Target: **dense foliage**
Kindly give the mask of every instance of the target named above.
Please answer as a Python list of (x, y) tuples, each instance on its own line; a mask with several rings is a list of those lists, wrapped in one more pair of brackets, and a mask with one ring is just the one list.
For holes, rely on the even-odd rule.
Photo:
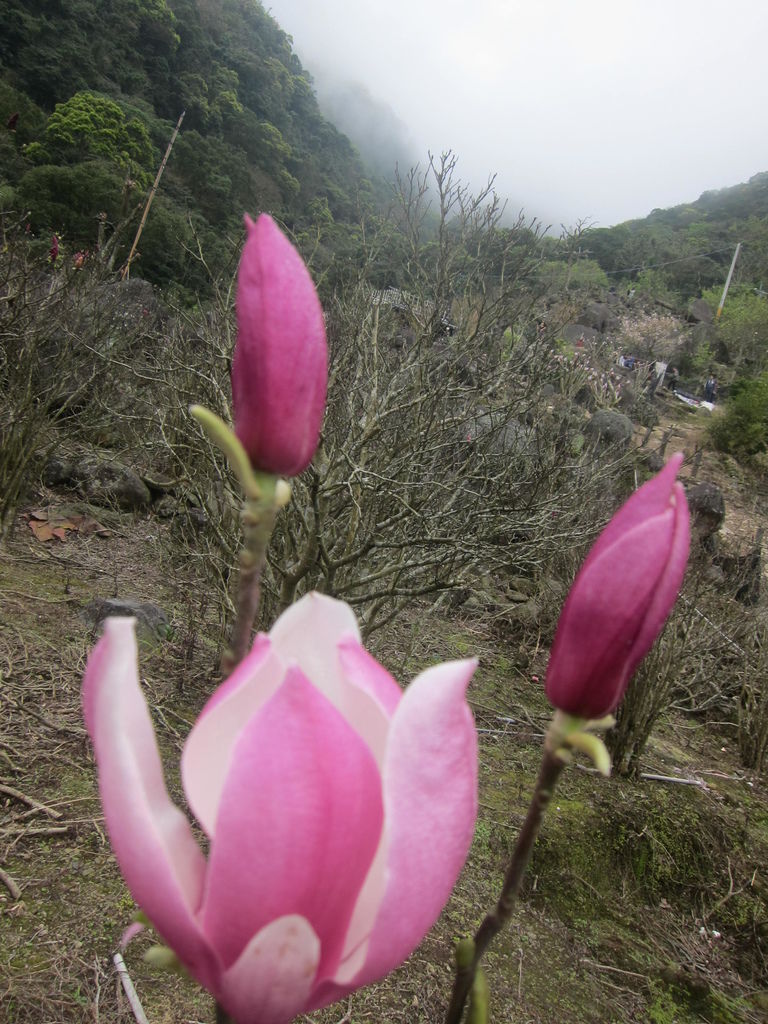
[(768, 171), (754, 176), (746, 183), (729, 188), (704, 193), (698, 200), (669, 209), (656, 209), (645, 219), (629, 221), (614, 227), (586, 231), (582, 237), (585, 249), (615, 281), (640, 282), (654, 294), (678, 300), (699, 294), (703, 289), (722, 283), (737, 242), (743, 242), (736, 279), (757, 283), (768, 280)]
[[(315, 259), (330, 263), (330, 251), (350, 235), (350, 225), (372, 201), (372, 187), (349, 140), (321, 116), (309, 79), (291, 48), (291, 41), (257, 0), (167, 0), (0, 0), (0, 208), (30, 212), (30, 230), (43, 238), (56, 231), (70, 250), (93, 248), (107, 237), (114, 237), (112, 263), (125, 259), (147, 191), (181, 110), (187, 112), (140, 247), (140, 274), (157, 283), (175, 282), (194, 292), (205, 288), (208, 269), (222, 269), (234, 252), (227, 239), (239, 239), (241, 211), (270, 210), (299, 233), (321, 223), (323, 238)], [(105, 213), (99, 236), (97, 215)]]

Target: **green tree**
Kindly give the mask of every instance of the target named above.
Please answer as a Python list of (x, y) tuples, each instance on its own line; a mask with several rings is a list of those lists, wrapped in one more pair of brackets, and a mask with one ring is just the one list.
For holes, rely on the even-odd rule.
[(146, 126), (136, 117), (128, 121), (119, 105), (106, 97), (89, 92), (76, 93), (69, 101), (57, 105), (47, 122), (44, 137), (46, 150), (61, 162), (71, 163), (94, 158), (107, 159), (131, 173), (146, 184), (154, 162), (154, 152)]
[(764, 451), (768, 446), (768, 374), (763, 373), (758, 379), (737, 381), (732, 387), (724, 414), (712, 424), (711, 434), (716, 447), (740, 458), (748, 457)]
[[(727, 362), (742, 371), (758, 373), (768, 368), (768, 299), (748, 286), (738, 286), (730, 288), (717, 328), (718, 336), (725, 349), (722, 354)], [(714, 308), (718, 307), (722, 289), (714, 288), (703, 293), (703, 297)]]

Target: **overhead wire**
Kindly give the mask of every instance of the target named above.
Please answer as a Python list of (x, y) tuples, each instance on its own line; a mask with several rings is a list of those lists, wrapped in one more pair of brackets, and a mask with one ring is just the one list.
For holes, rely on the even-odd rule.
[(706, 256), (717, 256), (721, 253), (728, 253), (732, 251), (733, 246), (727, 246), (722, 249), (714, 249), (708, 253), (694, 253), (690, 256), (680, 256), (676, 259), (669, 259), (662, 263), (642, 263), (635, 266), (628, 266), (621, 270), (606, 270), (605, 274), (618, 273), (633, 273), (637, 270), (656, 270), (660, 266), (669, 266), (673, 263), (683, 263), (687, 260), (692, 259), (702, 259)]

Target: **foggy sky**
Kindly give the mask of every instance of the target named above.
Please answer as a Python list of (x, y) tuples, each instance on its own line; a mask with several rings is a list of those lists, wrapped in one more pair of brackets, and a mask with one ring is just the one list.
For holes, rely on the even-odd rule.
[(371, 95), (380, 114), (361, 118), (364, 127), (389, 122), (398, 156), (410, 151), (418, 158), (450, 148), (458, 154), (460, 174), (478, 187), (495, 171), (498, 190), (513, 206), (557, 225), (586, 219), (601, 227), (697, 198), (703, 191), (737, 184), (768, 168), (766, 48), (768, 44), (768, 2), (762, 0), (414, 0), (265, 0), (265, 5), (293, 40), (297, 54), (316, 79), (319, 98), (340, 128), (353, 136), (355, 102), (349, 102), (349, 124), (340, 124), (339, 97), (346, 87)]

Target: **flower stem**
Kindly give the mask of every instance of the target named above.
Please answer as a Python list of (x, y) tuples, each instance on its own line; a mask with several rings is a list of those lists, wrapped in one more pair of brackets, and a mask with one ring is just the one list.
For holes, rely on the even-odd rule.
[(559, 754), (558, 745), (548, 737), (533, 795), (525, 819), (521, 828), (506, 872), (502, 889), (496, 908), (486, 916), (474, 937), (474, 954), (468, 963), (458, 963), (450, 1002), (445, 1019), (445, 1024), (460, 1024), (465, 1003), (473, 985), (480, 960), (492, 941), (510, 919), (545, 811), (551, 799), (556, 783), (566, 764)]
[(260, 580), (265, 561), (267, 548), (274, 524), (277, 508), (273, 487), (260, 498), (246, 498), (243, 514), (244, 542), (240, 557), (240, 569), (235, 623), (229, 645), (223, 653), (221, 664), (222, 675), (228, 676), (248, 652), (253, 627), (260, 599)]

